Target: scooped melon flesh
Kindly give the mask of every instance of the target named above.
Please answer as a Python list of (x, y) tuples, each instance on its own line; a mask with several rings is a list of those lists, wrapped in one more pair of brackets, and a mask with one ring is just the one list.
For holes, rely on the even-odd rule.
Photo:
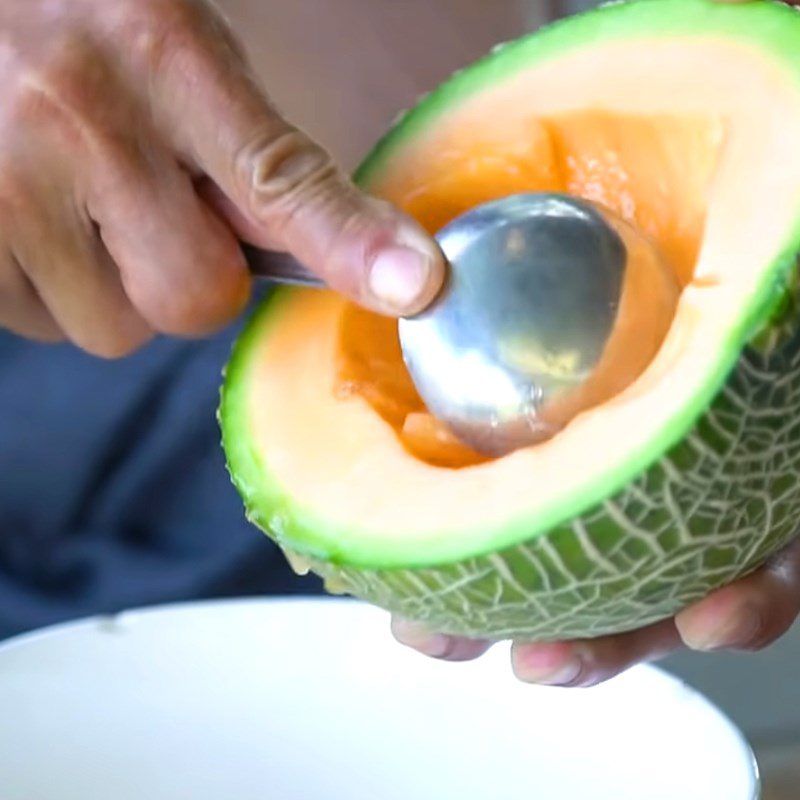
[(724, 7), (696, 0), (639, 0), (599, 8), (507, 45), (447, 82), (397, 123), (356, 175), (360, 185), (408, 210), (432, 231), (478, 202), (521, 191), (564, 191), (601, 202), (649, 234), (673, 269), (682, 289), (672, 323), (655, 359), (626, 391), (577, 417), (550, 441), (490, 460), (465, 449), (426, 413), (401, 362), (395, 322), (362, 311), (330, 292), (284, 288), (270, 295), (242, 333), (226, 373), (220, 416), (229, 468), (253, 521), (275, 539), (293, 560), (323, 575), (335, 587), (447, 632), (478, 636), (548, 639), (590, 636), (625, 630), (655, 621), (756, 567), (792, 537), (800, 512), (800, 336), (794, 320), (795, 258), (800, 241), (800, 13), (769, 2)]

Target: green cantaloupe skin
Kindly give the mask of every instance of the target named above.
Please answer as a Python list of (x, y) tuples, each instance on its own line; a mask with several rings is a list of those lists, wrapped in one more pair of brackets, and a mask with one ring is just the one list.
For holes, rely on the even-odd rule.
[[(711, 591), (755, 569), (794, 537), (800, 510), (800, 334), (795, 318), (796, 254), (800, 248), (800, 208), (797, 227), (789, 233), (779, 256), (763, 270), (761, 285), (730, 334), (726, 351), (691, 406), (678, 409), (669, 423), (620, 474), (601, 474), (592, 489), (544, 519), (522, 519), (492, 532), (498, 547), (495, 552), (421, 553), (403, 563), (404, 554), (372, 552), (351, 552), (331, 546), (340, 534), (282, 492), (247, 433), (246, 412), (249, 357), (271, 326), (279, 323), (282, 300), (292, 289), (275, 290), (262, 304), (235, 345), (223, 385), (219, 415), (230, 476), (245, 501), (248, 517), (290, 554), (298, 554), (337, 591), (347, 592), (443, 632), (479, 637), (545, 640), (596, 636), (633, 629), (667, 617)], [(610, 5), (558, 23), (502, 48), (441, 86), (397, 123), (358, 170), (356, 180), (367, 189), (395, 148), (433, 122), (455, 102), (540, 60), (592, 42), (639, 35), (694, 35), (712, 32), (756, 45), (800, 80), (800, 12), (767, 0), (742, 6), (717, 5), (700, 0), (637, 0), (633, 3)]]

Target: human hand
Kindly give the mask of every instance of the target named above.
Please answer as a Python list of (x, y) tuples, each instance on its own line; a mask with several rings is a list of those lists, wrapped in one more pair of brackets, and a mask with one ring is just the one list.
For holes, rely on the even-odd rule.
[(438, 290), (444, 269), (438, 248), (416, 223), (385, 203), (365, 196), (335, 167), (327, 153), (280, 116), (258, 84), (234, 36), (206, 0), (8, 0), (0, 5), (0, 69), (0, 326), (41, 341), (68, 338), (89, 352), (110, 358), (131, 352), (157, 333), (200, 336), (234, 318), (248, 300), (250, 281), (237, 237), (263, 247), (289, 251), (334, 288), (375, 311), (396, 315), (422, 309)]
[[(591, 640), (549, 643), (514, 642), (512, 646), (512, 669), (521, 681), (548, 685), (588, 687), (609, 679), (638, 663), (656, 660), (684, 647), (701, 651), (712, 651), (726, 649), (753, 651), (769, 645), (786, 632), (800, 614), (800, 536), (794, 543), (759, 570), (720, 590), (679, 613), (676, 617), (637, 631)], [(463, 661), (477, 658), (489, 649), (494, 643), (439, 635), (406, 620), (394, 619), (391, 627), (398, 641), (428, 656), (449, 661)]]

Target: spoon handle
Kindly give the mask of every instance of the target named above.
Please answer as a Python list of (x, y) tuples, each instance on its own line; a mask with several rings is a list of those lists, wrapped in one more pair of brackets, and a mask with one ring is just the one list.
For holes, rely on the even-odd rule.
[(265, 250), (243, 243), (242, 248), (251, 273), (255, 276), (284, 284), (294, 284), (322, 288), (326, 285), (321, 279), (312, 273), (292, 256), (287, 253)]

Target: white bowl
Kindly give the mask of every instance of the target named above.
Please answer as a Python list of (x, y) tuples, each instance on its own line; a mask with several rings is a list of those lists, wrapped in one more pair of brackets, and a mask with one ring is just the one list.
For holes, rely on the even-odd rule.
[(392, 642), (385, 613), (349, 600), (297, 600), (202, 603), (127, 613), (112, 619), (95, 619), (21, 637), (0, 648), (0, 797), (4, 800), (493, 800), (750, 800), (758, 797), (758, 778), (751, 750), (735, 727), (700, 695), (658, 669), (642, 666), (599, 688), (584, 690), (540, 688), (515, 682), (502, 647), (472, 664), (432, 662)]

